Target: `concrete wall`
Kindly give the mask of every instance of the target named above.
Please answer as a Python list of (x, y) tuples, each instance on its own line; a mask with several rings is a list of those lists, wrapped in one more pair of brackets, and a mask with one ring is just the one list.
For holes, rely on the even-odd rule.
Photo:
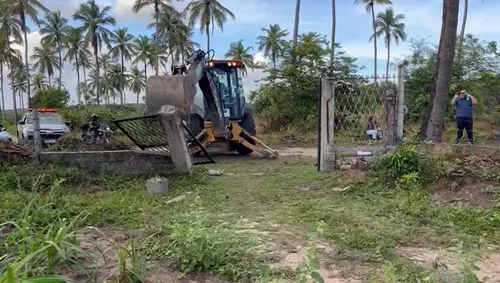
[(71, 152), (42, 152), (41, 157), (42, 162), (54, 163), (58, 164), (85, 168), (98, 171), (125, 174), (138, 174), (149, 171), (157, 171), (164, 170), (174, 172), (174, 169), (171, 157), (167, 154), (130, 150), (123, 150), (119, 151), (93, 151)]

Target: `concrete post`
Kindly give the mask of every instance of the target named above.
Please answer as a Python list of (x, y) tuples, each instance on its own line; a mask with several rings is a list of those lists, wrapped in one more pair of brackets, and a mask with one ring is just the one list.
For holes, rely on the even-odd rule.
[(176, 173), (192, 174), (192, 158), (185, 139), (185, 132), (179, 112), (175, 106), (169, 105), (163, 105), (160, 110), (159, 113), (161, 120), (168, 142), (173, 165)]
[(35, 108), (32, 108), (33, 117), (34, 135), (35, 153), (36, 159), (39, 163), (41, 161), (42, 143), (40, 131), (40, 124), (38, 108), (34, 107)]
[(385, 94), (386, 106), (387, 111), (386, 130), (385, 136), (386, 140), (387, 146), (395, 146), (397, 142), (396, 136), (397, 124), (397, 106), (396, 95), (392, 89), (388, 89)]
[(401, 64), (402, 65), (398, 65), (397, 72), (397, 127), (397, 137), (398, 141), (403, 139), (404, 119), (405, 100), (404, 87), (404, 66)]
[(321, 147), (320, 158), (319, 162), (320, 166), (320, 171), (333, 171), (335, 164), (334, 139), (334, 93), (333, 89), (332, 80), (324, 77), (321, 81), (321, 117), (319, 117), (321, 125), (321, 135), (320, 139)]

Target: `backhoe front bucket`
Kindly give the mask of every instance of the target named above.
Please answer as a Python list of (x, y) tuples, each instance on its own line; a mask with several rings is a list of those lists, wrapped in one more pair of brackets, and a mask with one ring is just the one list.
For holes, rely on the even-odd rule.
[(187, 121), (189, 119), (190, 109), (194, 99), (194, 94), (196, 94), (195, 83), (189, 81), (192, 77), (181, 75), (177, 75), (173, 76), (152, 76), (148, 78), (146, 93), (146, 102), (147, 114), (156, 114), (163, 105), (174, 105), (178, 110), (182, 119)]

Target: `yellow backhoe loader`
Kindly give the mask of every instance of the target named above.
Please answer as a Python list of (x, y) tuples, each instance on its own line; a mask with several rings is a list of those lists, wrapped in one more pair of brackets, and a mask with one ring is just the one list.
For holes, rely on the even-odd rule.
[(278, 158), (278, 152), (274, 150), (255, 137), (256, 129), (252, 107), (245, 99), (242, 84), (241, 71), (245, 66), (242, 61), (228, 60), (210, 60), (206, 52), (199, 50), (188, 57), (184, 65), (172, 67), (172, 76), (153, 76), (149, 78), (146, 93), (146, 102), (147, 114), (152, 115), (157, 113), (163, 105), (172, 105), (176, 107), (185, 123), (187, 131), (197, 138), (188, 142), (192, 155), (199, 154), (203, 148), (215, 143), (224, 144), (229, 151), (236, 151), (241, 155), (247, 155), (253, 152), (259, 153), (267, 158), (274, 159)]

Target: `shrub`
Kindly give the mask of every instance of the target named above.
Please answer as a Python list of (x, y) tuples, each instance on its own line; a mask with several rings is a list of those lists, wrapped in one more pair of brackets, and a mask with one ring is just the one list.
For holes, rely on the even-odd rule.
[(69, 100), (69, 92), (52, 88), (48, 88), (50, 89), (39, 90), (33, 97), (31, 101), (33, 105), (35, 105), (40, 108), (62, 108), (66, 106)]
[(380, 168), (383, 174), (387, 177), (394, 181), (398, 181), (403, 177), (411, 174), (415, 174), (419, 177), (423, 177), (422, 172), (427, 171), (425, 167), (429, 165), (429, 163), (425, 156), (419, 151), (415, 145), (403, 144), (395, 150), (384, 155), (380, 159)]

